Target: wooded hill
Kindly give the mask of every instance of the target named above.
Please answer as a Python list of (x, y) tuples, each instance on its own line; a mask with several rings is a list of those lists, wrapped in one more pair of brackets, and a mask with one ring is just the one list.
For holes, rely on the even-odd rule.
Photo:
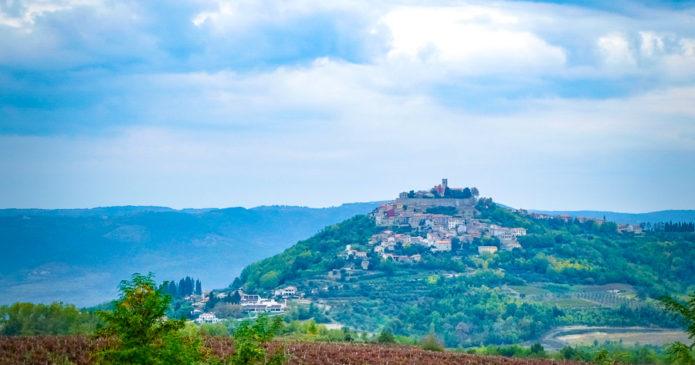
[(513, 343), (535, 340), (551, 328), (563, 325), (678, 326), (677, 320), (663, 312), (655, 299), (664, 294), (682, 295), (695, 289), (695, 234), (675, 232), (618, 233), (614, 223), (555, 219), (539, 220), (493, 203), (477, 209), (476, 218), (502, 226), (527, 228), (528, 235), (518, 238), (523, 248), (482, 257), (477, 254), (476, 245), (490, 243), (474, 242), (449, 253), (424, 253), (420, 263), (397, 263), (381, 260), (371, 252), (369, 270), (351, 270), (337, 279), (328, 279), (327, 272), (359, 264), (338, 255), (348, 244), (366, 244), (370, 236), (380, 230), (369, 216), (361, 215), (328, 227), (309, 239), (301, 241), (281, 253), (246, 267), (230, 287), (269, 295), (271, 289), (284, 285), (296, 285), (312, 302), (313, 317), (326, 321), (335, 321), (357, 329), (375, 331), (386, 327), (398, 335), (419, 336), (434, 331), (450, 346)]

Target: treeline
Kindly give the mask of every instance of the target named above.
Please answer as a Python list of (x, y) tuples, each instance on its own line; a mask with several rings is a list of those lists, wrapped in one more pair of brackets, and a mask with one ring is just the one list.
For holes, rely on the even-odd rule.
[(668, 223), (663, 223), (663, 229), (661, 229), (665, 232), (695, 232), (695, 223), (677, 222), (666, 222)]
[(197, 279), (195, 280), (187, 275), (186, 277), (179, 280), (177, 285), (176, 281), (165, 281), (161, 284), (160, 288), (164, 293), (168, 294), (173, 298), (181, 298), (195, 294), (196, 295), (202, 295), (202, 286), (201, 281)]
[(22, 303), (16, 303), (11, 305), (0, 306), (0, 334), (9, 336), (20, 335), (54, 335), (87, 334), (94, 333), (100, 324), (100, 320), (94, 312), (81, 310), (73, 305), (67, 305), (60, 303), (44, 304)]
[(678, 222), (668, 221), (670, 222), (644, 223), (640, 224), (641, 228), (646, 231), (674, 233), (688, 233), (695, 232), (695, 223), (691, 222)]

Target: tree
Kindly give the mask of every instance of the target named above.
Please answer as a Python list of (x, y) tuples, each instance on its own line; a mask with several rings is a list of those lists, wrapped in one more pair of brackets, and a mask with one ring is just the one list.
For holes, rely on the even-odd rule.
[(241, 300), (241, 297), (238, 290), (236, 290), (229, 296), (228, 296), (226, 301), (230, 302), (228, 303), (239, 304)]
[(198, 295), (202, 295), (202, 285), (200, 281), (201, 280), (196, 280), (195, 285), (195, 294)]
[(390, 344), (395, 343), (395, 338), (392, 332), (388, 329), (382, 329), (377, 338), (377, 342), (381, 344)]
[(535, 356), (541, 356), (541, 357), (545, 355), (545, 350), (543, 346), (539, 343), (534, 343), (530, 348), (530, 352)]
[(462, 247), (460, 239), (457, 237), (453, 237), (451, 240), (451, 246), (452, 252), (458, 252), (461, 248)]
[(166, 319), (165, 314), (172, 298), (165, 294), (162, 288), (157, 289), (152, 274), (142, 275), (135, 273), (129, 281), (125, 280), (119, 285), (120, 297), (116, 302), (112, 311), (102, 311), (98, 313), (106, 324), (100, 335), (116, 338), (116, 346), (105, 350), (99, 354), (102, 363), (132, 363), (143, 364), (186, 363), (197, 360), (200, 355), (200, 342), (194, 339), (177, 336), (177, 332), (184, 327), (184, 321)]
[(692, 351), (695, 346), (695, 292), (690, 294), (689, 299), (684, 303), (670, 297), (662, 297), (660, 300), (664, 307), (671, 312), (679, 314), (684, 320), (689, 338), (694, 341), (689, 346), (680, 342), (676, 342), (667, 349), (670, 361), (675, 364), (695, 364), (695, 358), (693, 355)]
[(183, 278), (179, 280), (178, 286), (177, 297), (182, 297), (186, 296), (186, 286), (185, 279)]
[(271, 340), (282, 329), (283, 323), (281, 317), (274, 317), (272, 321), (266, 315), (261, 315), (255, 322), (245, 321), (235, 330), (233, 335), (234, 341), (234, 354), (232, 358), (232, 364), (282, 364), (284, 358), (283, 354), (280, 350), (274, 354), (268, 360), (264, 345)]
[(479, 191), (476, 187), (472, 187), (471, 189), (471, 193), (473, 197), (478, 197), (479, 195)]
[(434, 334), (435, 333), (431, 333), (426, 336), (420, 341), (420, 345), (424, 350), (433, 351), (437, 351), (439, 352), (444, 351), (444, 346)]
[(15, 303), (8, 306), (0, 306), (0, 335), (20, 335), (24, 336), (35, 335), (61, 335), (76, 334), (80, 333), (84, 334), (93, 332), (98, 324), (98, 320), (97, 316), (90, 312), (80, 310), (73, 305), (67, 305), (60, 303), (44, 304), (22, 303)]
[(214, 306), (212, 310), (216, 315), (217, 317), (222, 318), (236, 318), (241, 317), (243, 313), (242, 308), (239, 304), (235, 304), (222, 302), (219, 302)]
[(178, 289), (175, 281), (169, 281), (168, 284), (168, 288), (167, 292), (170, 296), (174, 298), (177, 297), (178, 293)]

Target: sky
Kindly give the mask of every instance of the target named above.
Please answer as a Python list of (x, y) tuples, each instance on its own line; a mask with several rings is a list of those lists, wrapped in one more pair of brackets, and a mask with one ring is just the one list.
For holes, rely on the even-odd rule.
[(695, 2), (622, 1), (532, 2), (502, 1), (257, 1), (0, 0), (0, 207), (67, 208), (121, 205), (157, 205), (185, 208), (271, 205), (330, 206), (346, 202), (386, 200), (405, 190), (429, 188), (445, 176), (453, 186), (477, 186), (483, 195), (512, 206), (533, 209), (579, 210), (586, 209), (638, 212), (695, 207)]

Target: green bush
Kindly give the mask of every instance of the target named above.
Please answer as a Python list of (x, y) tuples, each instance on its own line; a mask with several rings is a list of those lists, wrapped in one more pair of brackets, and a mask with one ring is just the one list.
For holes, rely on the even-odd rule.
[(426, 336), (420, 341), (420, 347), (425, 350), (432, 351), (437, 351), (439, 352), (444, 351), (444, 347), (442, 343), (437, 338), (433, 333), (431, 333)]
[(232, 364), (240, 365), (261, 364), (282, 364), (284, 360), (284, 355), (281, 350), (273, 354), (269, 358), (264, 345), (268, 342), (277, 334), (281, 331), (283, 324), (281, 317), (274, 317), (272, 321), (266, 316), (260, 316), (255, 322), (247, 321), (242, 322), (233, 333), (235, 351), (231, 360)]
[(382, 329), (377, 338), (377, 342), (381, 344), (391, 344), (395, 343), (395, 338), (392, 332), (388, 329)]
[(6, 306), (0, 306), (0, 335), (20, 335), (24, 336), (39, 335), (93, 334), (100, 324), (99, 318), (93, 313), (81, 310), (72, 305), (68, 305), (60, 303), (44, 304), (22, 303), (16, 303)]
[(190, 364), (200, 361), (202, 357), (202, 342), (196, 331), (180, 331), (184, 326), (184, 322), (180, 320), (170, 320), (165, 317), (165, 313), (170, 303), (171, 298), (158, 289), (151, 274), (147, 275), (134, 274), (130, 281), (122, 281), (120, 285), (121, 294), (112, 311), (102, 311), (98, 313), (107, 325), (100, 331), (101, 335), (116, 338), (116, 346), (101, 351), (97, 355), (99, 363), (128, 364)]

